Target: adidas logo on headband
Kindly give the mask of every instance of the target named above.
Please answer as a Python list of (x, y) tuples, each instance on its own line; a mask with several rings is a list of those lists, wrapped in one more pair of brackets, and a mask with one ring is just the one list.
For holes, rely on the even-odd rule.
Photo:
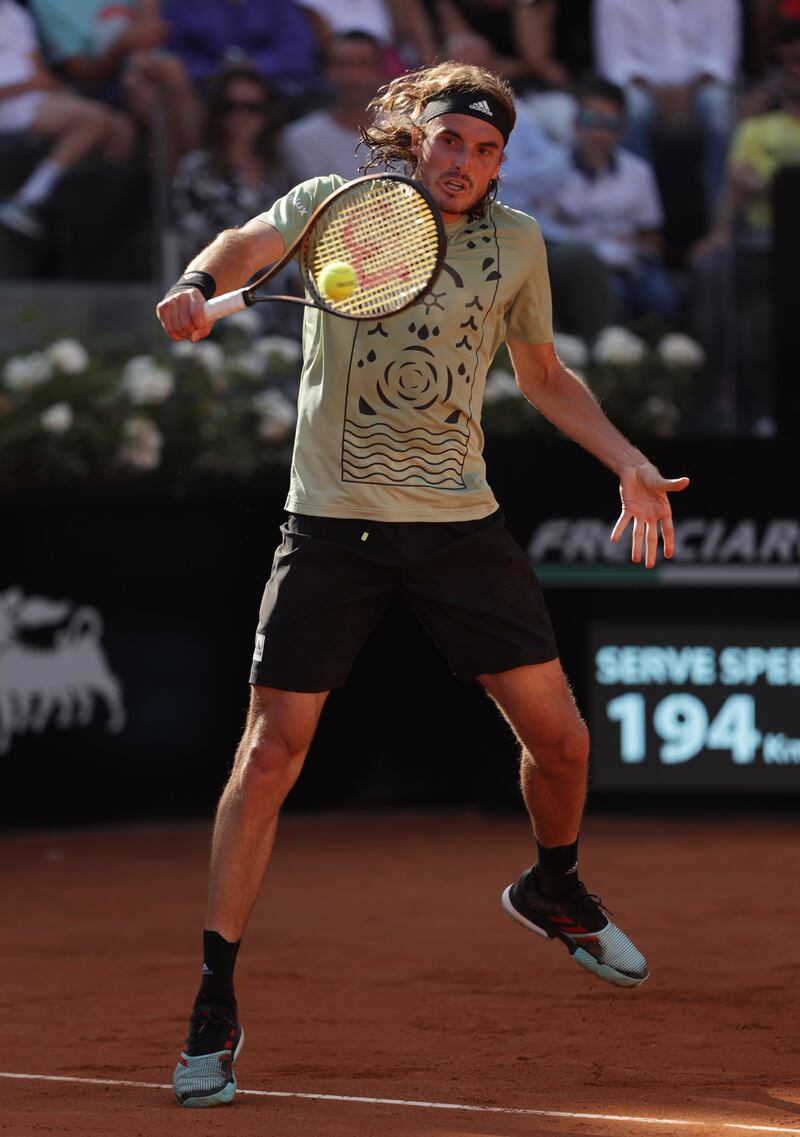
[(512, 114), (504, 105), (500, 99), (494, 97), (491, 92), (482, 92), (478, 90), (463, 90), (457, 89), (443, 91), (440, 97), (431, 99), (423, 106), (416, 119), (417, 124), (422, 124), (442, 115), (453, 114), (470, 115), (488, 122), (499, 131), (506, 143), (513, 125)]

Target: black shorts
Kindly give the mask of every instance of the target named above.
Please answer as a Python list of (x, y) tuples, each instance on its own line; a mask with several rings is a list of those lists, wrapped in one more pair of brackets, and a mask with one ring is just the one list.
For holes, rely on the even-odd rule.
[(343, 685), (358, 651), (394, 595), (402, 594), (445, 655), (455, 676), (464, 680), (558, 657), (553, 630), (538, 581), (528, 559), (507, 531), (501, 511), (477, 521), (437, 523), (392, 523), (291, 514), (281, 529), (284, 538), (275, 553), (271, 575), (263, 593), (250, 683), (286, 690), (317, 693)]

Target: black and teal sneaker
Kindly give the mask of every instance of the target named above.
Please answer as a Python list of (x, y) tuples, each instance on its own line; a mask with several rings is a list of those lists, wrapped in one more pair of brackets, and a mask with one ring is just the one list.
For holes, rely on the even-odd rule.
[(201, 1004), (195, 1007), (190, 1017), (188, 1038), (173, 1075), (173, 1089), (178, 1103), (183, 1106), (197, 1108), (226, 1104), (233, 1100), (237, 1087), (233, 1064), (242, 1049), (244, 1034), (232, 1008)]
[(599, 897), (589, 894), (582, 882), (566, 897), (556, 900), (546, 898), (539, 888), (535, 871), (531, 867), (503, 892), (501, 902), (507, 913), (522, 926), (543, 937), (562, 940), (574, 961), (601, 979), (620, 987), (637, 987), (647, 979), (649, 973), (646, 959), (627, 936), (606, 917)]

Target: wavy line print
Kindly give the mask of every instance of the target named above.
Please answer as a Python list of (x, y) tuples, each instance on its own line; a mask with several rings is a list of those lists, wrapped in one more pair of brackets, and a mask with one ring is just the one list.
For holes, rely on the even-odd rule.
[(416, 426), (404, 429), (393, 427), (386, 423), (374, 424), (361, 424), (348, 419), (345, 426), (358, 431), (375, 432), (377, 427), (383, 428), (383, 432), (390, 432), (395, 435), (405, 435), (415, 433), (420, 433), (424, 436), (434, 438), (438, 437), (442, 438), (455, 435), (468, 438), (468, 430), (458, 431), (452, 430), (436, 431), (431, 428)]
[[(390, 466), (385, 466), (386, 472), (383, 476), (389, 481), (396, 484), (414, 481), (420, 481), (438, 488), (450, 484), (460, 488), (464, 485), (462, 479), (450, 476), (437, 480), (432, 475), (422, 476), (428, 472), (423, 470), (421, 474), (406, 473), (402, 478)], [(353, 480), (362, 481), (366, 480), (358, 469), (347, 471), (352, 475)], [(376, 463), (372, 465), (382, 465)]]
[(448, 453), (457, 455), (462, 464), (467, 454), (467, 448), (454, 444), (443, 446), (433, 449), (420, 443), (415, 443), (411, 445), (401, 445), (390, 439), (382, 438), (361, 442), (345, 435), (342, 446), (348, 446), (355, 451), (363, 452), (378, 448), (400, 456), (418, 453), (429, 455), (433, 457)]
[[(417, 466), (421, 468), (430, 469), (434, 472), (442, 472), (445, 467), (452, 469), (456, 474), (460, 473), (461, 465), (457, 458), (447, 457), (434, 461), (421, 460), (417, 462), (408, 461), (408, 456), (397, 456), (390, 453), (386, 454), (380, 451), (374, 451), (364, 455), (353, 454), (345, 448), (344, 455), (350, 454), (351, 464), (356, 465), (360, 468), (370, 466), (371, 462), (366, 459), (375, 459), (380, 462), (384, 456), (389, 460), (384, 464), (395, 466), (403, 469)], [(440, 466), (442, 470), (433, 469)]]
[(454, 440), (444, 445), (438, 445), (431, 443), (427, 439), (420, 441), (395, 440), (388, 436), (384, 435), (367, 439), (351, 438), (345, 433), (344, 440), (348, 445), (361, 449), (366, 449), (377, 446), (381, 446), (399, 453), (407, 453), (414, 450), (421, 450), (426, 453), (435, 454), (450, 451), (456, 452), (463, 457), (468, 453), (466, 445)]

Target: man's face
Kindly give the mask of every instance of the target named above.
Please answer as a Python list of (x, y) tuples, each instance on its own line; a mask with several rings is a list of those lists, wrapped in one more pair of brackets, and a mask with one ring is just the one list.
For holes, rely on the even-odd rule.
[(425, 125), (424, 134), (416, 129), (412, 133), (412, 152), (417, 159), (415, 175), (428, 189), (439, 207), (445, 221), (451, 221), (468, 212), (486, 196), (490, 182), (498, 176), (503, 150), (503, 137), (494, 126), (470, 115), (451, 113), (435, 118)]
[(591, 97), (582, 101), (576, 119), (576, 138), (580, 149), (591, 153), (608, 157), (621, 140), (624, 127), (624, 117), (621, 110), (613, 101), (599, 97)]
[(366, 40), (351, 39), (334, 40), (330, 45), (326, 71), (329, 82), (334, 91), (337, 102), (364, 108), (375, 95), (378, 89), (385, 80), (380, 52), (377, 46)]

